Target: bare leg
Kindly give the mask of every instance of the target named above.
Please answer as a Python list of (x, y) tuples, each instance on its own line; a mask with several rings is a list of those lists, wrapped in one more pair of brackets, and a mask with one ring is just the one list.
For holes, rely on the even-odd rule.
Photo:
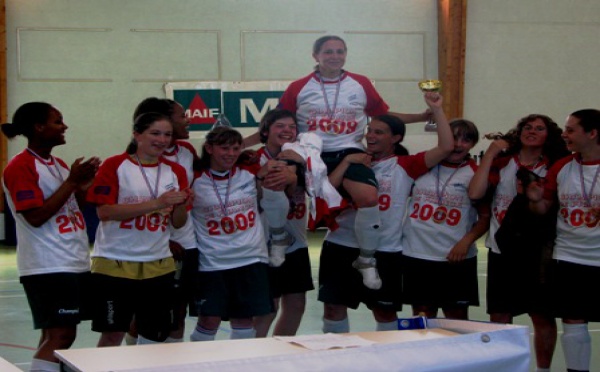
[(513, 316), (509, 313), (493, 313), (491, 314), (490, 315), (490, 321), (493, 322), (499, 323), (512, 324), (513, 320)]
[(273, 299), (275, 311), (265, 315), (254, 317), (253, 321), (254, 325), (254, 329), (256, 330), (256, 338), (262, 338), (267, 337), (270, 328), (278, 312), (280, 299), (278, 298)]
[(534, 332), (534, 348), (536, 356), (537, 368), (550, 368), (557, 340), (557, 326), (556, 319), (548, 315), (537, 313), (529, 313), (533, 324)]
[(439, 308), (425, 305), (412, 304), (412, 310), (413, 316), (424, 316), (429, 318), (433, 318), (437, 317), (438, 311), (438, 309)]
[(295, 335), (299, 327), (305, 310), (306, 302), (306, 292), (296, 293), (283, 295), (281, 301), (281, 312), (273, 333), (274, 335), (283, 336), (291, 336)]
[(445, 316), (445, 317), (449, 319), (468, 320), (469, 307), (467, 306), (454, 306), (452, 307), (445, 307), (442, 309)]
[(53, 328), (45, 329), (42, 331), (43, 339), (40, 343), (38, 348), (33, 357), (35, 359), (39, 359), (49, 361), (54, 363), (58, 363), (58, 359), (54, 355), (55, 350), (70, 348), (74, 341), (76, 336), (76, 326), (74, 325), (69, 327)]
[(102, 333), (99, 340), (97, 345), (98, 347), (113, 346), (117, 346), (121, 345), (121, 344), (126, 332), (102, 332)]

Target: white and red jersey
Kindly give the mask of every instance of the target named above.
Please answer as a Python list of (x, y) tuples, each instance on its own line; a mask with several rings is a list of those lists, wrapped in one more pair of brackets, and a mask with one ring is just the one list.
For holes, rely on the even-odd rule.
[[(372, 168), (379, 184), (378, 193), (381, 225), (379, 229), (380, 238), (377, 251), (390, 252), (403, 251), (402, 240), (402, 227), (407, 208), (408, 200), (415, 179), (429, 171), (425, 163), (424, 152), (415, 155), (405, 156), (392, 156), (372, 163)], [(335, 218), (339, 226), (335, 231), (328, 231), (325, 240), (348, 247), (360, 248), (356, 239), (354, 223), (357, 211), (353, 209), (345, 209)]]
[[(455, 244), (472, 228), (477, 219), (477, 213), (468, 196), (468, 186), (478, 166), (472, 159), (462, 165), (446, 163), (440, 164), (424, 175), (417, 179), (413, 188), (411, 202), (407, 217), (404, 226), (403, 255), (433, 261), (447, 261), (446, 257)], [(474, 242), (467, 253), (467, 259), (476, 256), (477, 250)]]
[[(110, 157), (103, 162), (87, 195), (87, 200), (97, 205), (136, 204), (154, 199), (153, 192), (157, 197), (168, 191), (178, 191), (188, 187), (185, 169), (181, 166), (161, 157), (158, 163), (141, 166), (126, 153)], [(170, 238), (169, 225), (171, 224), (170, 215), (164, 215), (160, 213), (151, 213), (120, 221), (112, 220), (100, 221), (97, 231), (92, 256), (124, 261), (145, 262), (166, 258), (171, 256), (168, 242)]]
[(204, 170), (196, 174), (192, 187), (195, 196), (192, 212), (197, 241), (200, 252), (200, 271), (207, 271), (225, 270), (245, 266), (259, 262), (268, 263), (267, 249), (258, 206), (255, 174), (247, 169), (235, 166), (226, 176), (215, 175), (208, 170)]
[[(286, 253), (290, 253), (300, 248), (308, 247), (308, 243), (306, 230), (307, 230), (308, 213), (306, 199), (306, 194), (303, 187), (296, 187), (295, 192), (289, 198), (291, 202), (290, 209), (287, 216), (287, 220), (284, 229), (295, 238), (295, 242), (286, 249)], [(257, 152), (259, 156), (259, 163), (261, 166), (267, 163), (268, 160), (273, 159), (263, 146)], [(264, 212), (261, 216), (265, 231), (265, 236), (268, 236), (268, 223)]]
[(344, 71), (339, 80), (321, 82), (319, 73), (314, 72), (309, 75), (291, 83), (281, 97), (279, 107), (296, 113), (298, 122), (298, 129), (300, 133), (314, 131), (322, 138), (323, 144), (322, 152), (338, 151), (348, 148), (363, 148), (362, 140), (369, 116), (382, 115), (388, 113), (389, 107), (376, 90), (370, 80), (364, 76)]
[(4, 170), (3, 179), (3, 187), (8, 205), (12, 212), (15, 220), (17, 237), (17, 265), (20, 276), (62, 272), (80, 273), (90, 271), (89, 246), (84, 217), (73, 194), (57, 213), (41, 226), (33, 227), (26, 221), (21, 212), (41, 207), (47, 199), (51, 197), (67, 178), (69, 174), (69, 169), (65, 162), (58, 158), (52, 156), (48, 161), (38, 158), (26, 149), (13, 158)]
[[(489, 172), (488, 182), (490, 186), (495, 187), (492, 204), (490, 227), (485, 241), (486, 247), (490, 248), (494, 253), (500, 253), (494, 237), (500, 226), (508, 208), (517, 193), (517, 182), (516, 173), (521, 165), (518, 159), (518, 155), (510, 156), (495, 159)], [(547, 158), (546, 157), (529, 169), (541, 177), (545, 177), (547, 170)]]
[(557, 236), (555, 242), (553, 258), (584, 265), (595, 266), (600, 266), (600, 219), (590, 212), (592, 208), (600, 209), (600, 185), (598, 181), (600, 173), (600, 161), (588, 162), (582, 162), (578, 155), (570, 155), (554, 164), (549, 171), (546, 180), (544, 198), (551, 200), (558, 198), (560, 208), (557, 217)]
[[(189, 142), (178, 140), (173, 146), (163, 153), (163, 157), (182, 166), (186, 172), (188, 184), (192, 183), (194, 174), (193, 167), (194, 159), (197, 159), (197, 153), (193, 146)], [(171, 224), (171, 240), (172, 240), (180, 244), (184, 249), (196, 249), (196, 241), (191, 213), (189, 210), (188, 215), (188, 219), (183, 227), (176, 229)]]

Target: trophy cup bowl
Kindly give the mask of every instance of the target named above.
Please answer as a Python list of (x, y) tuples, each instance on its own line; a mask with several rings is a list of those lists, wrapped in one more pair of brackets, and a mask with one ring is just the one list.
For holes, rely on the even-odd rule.
[[(440, 92), (442, 88), (442, 81), (435, 79), (426, 79), (418, 82), (419, 89), (423, 92)], [(426, 124), (424, 128), (425, 132), (433, 132), (437, 131), (437, 124), (430, 119)]]
[(437, 92), (441, 91), (442, 87), (442, 82), (439, 80), (432, 79), (428, 79), (426, 80), (422, 80), (418, 82), (419, 89), (424, 92)]

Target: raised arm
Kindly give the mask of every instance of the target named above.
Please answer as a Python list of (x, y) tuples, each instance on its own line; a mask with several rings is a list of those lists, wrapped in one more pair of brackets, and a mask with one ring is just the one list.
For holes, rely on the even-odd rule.
[(257, 131), (251, 135), (244, 138), (243, 141), (243, 147), (246, 148), (252, 147), (252, 146), (260, 144), (260, 133)]
[(422, 122), (429, 120), (432, 114), (431, 110), (427, 108), (427, 110), (421, 113), (406, 113), (388, 112), (388, 114), (395, 116), (399, 118), (406, 124)]
[(509, 148), (509, 143), (501, 138), (492, 142), (486, 151), (482, 159), (476, 172), (469, 185), (468, 195), (471, 200), (478, 200), (484, 197), (487, 191), (489, 174), (494, 160), (503, 150)]
[(452, 131), (450, 127), (442, 106), (443, 100), (441, 94), (434, 92), (426, 92), (424, 96), (425, 101), (429, 107), (437, 124), (438, 143), (437, 146), (429, 150), (425, 154), (425, 163), (428, 168), (430, 168), (436, 165), (448, 156), (450, 155), (454, 148), (454, 139)]

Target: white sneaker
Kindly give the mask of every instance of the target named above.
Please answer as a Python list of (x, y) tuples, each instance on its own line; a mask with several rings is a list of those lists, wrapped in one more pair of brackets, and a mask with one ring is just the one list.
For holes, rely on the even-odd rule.
[(270, 266), (274, 267), (278, 267), (282, 265), (285, 260), (285, 254), (288, 247), (292, 245), (295, 241), (294, 237), (290, 234), (286, 232), (284, 237), (279, 239), (272, 239), (269, 254), (269, 260)]
[(367, 288), (375, 290), (380, 289), (382, 285), (382, 282), (379, 276), (376, 266), (376, 258), (370, 258), (358, 257), (351, 265), (360, 272), (363, 278), (363, 283)]

